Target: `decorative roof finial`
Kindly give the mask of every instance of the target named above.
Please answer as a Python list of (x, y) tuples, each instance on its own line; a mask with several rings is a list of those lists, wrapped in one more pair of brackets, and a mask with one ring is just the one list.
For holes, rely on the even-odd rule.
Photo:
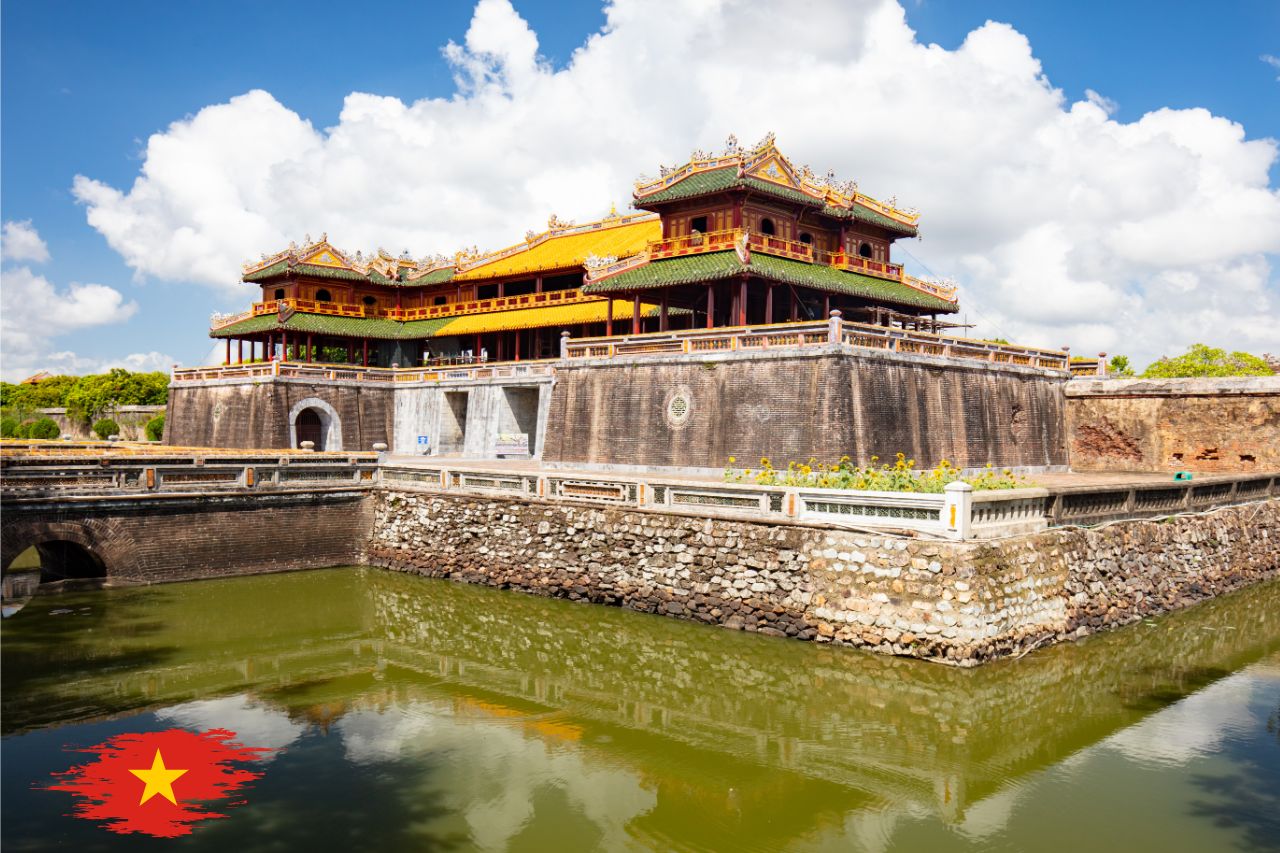
[(741, 153), (741, 149), (736, 134), (730, 133), (726, 140), (725, 155), (732, 155)]
[(327, 232), (322, 232), (320, 236), (320, 242), (328, 243)]

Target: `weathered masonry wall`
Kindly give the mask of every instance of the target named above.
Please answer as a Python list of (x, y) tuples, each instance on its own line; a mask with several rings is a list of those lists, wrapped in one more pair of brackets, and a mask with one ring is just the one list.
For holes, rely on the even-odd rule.
[(173, 383), (170, 388), (166, 420), (165, 444), (187, 447), (246, 448), (287, 448), (294, 446), (290, 426), (300, 408), (313, 408), (323, 413), (326, 421), (336, 421), (341, 440), (337, 445), (327, 443), (325, 450), (370, 450), (377, 441), (390, 444), (394, 431), (393, 390), (389, 387), (342, 381), (316, 382), (269, 378), (250, 381), (230, 380), (196, 383)]
[(1003, 466), (1063, 466), (1067, 463), (1062, 390), (1066, 377), (1039, 369), (886, 352), (860, 351), (833, 345), (804, 351), (710, 353), (696, 360), (683, 356), (565, 362), (556, 369), (544, 460), (563, 463), (722, 468), (731, 456), (750, 467), (766, 456), (776, 464), (813, 457), (832, 462), (845, 455), (864, 463), (874, 455), (890, 461), (901, 451), (927, 467), (946, 459), (960, 467)]
[(26, 503), (19, 501), (5, 502), (0, 564), (6, 566), (27, 547), (55, 541), (70, 541), (88, 550), (105, 566), (107, 582), (157, 582), (357, 564), (372, 521), (368, 492), (353, 489), (348, 491), (261, 495), (224, 495), (145, 497), (112, 499), (84, 498)]
[[(120, 436), (124, 441), (146, 441), (145, 428), (147, 422), (166, 411), (166, 406), (121, 405), (101, 415), (115, 420), (120, 428)], [(92, 424), (68, 417), (66, 408), (45, 408), (37, 410), (37, 416), (49, 417), (57, 423), (62, 434), (68, 434), (79, 440), (100, 440), (91, 430)]]
[(1280, 377), (1246, 378), (1142, 380), (1073, 380), (1066, 385), (1066, 414), (1071, 466), (1080, 471), (1147, 471), (1248, 472), (1280, 469)]
[(394, 569), (631, 608), (768, 634), (867, 647), (883, 652), (969, 664), (1017, 653), (1054, 640), (1073, 638), (1181, 607), (1280, 574), (1280, 501), (1271, 500), (1163, 521), (1132, 521), (1094, 529), (1057, 529), (1040, 534), (976, 543), (930, 541), (801, 526), (760, 524), (637, 511), (381, 489), (375, 493), (368, 562)]

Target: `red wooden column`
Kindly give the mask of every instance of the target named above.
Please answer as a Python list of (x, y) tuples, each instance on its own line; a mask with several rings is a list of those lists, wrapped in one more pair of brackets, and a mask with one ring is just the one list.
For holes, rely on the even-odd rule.
[(362, 339), (363, 353), (363, 358), (362, 362), (363, 366), (367, 367), (369, 363), (368, 352), (368, 337)]
[(773, 316), (773, 306), (774, 284), (769, 284), (766, 289), (765, 310), (765, 315), (764, 322), (771, 325), (774, 321)]
[(243, 364), (244, 360), (244, 338), (237, 338), (237, 364)]
[(287, 331), (282, 330), (281, 337), (281, 361), (288, 361), (288, 342)]
[(521, 348), (520, 343), (521, 337), (524, 332), (523, 330), (515, 330), (513, 359), (517, 362), (521, 360)]
[(715, 308), (714, 298), (715, 294), (714, 289), (714, 284), (707, 284), (707, 310), (706, 308), (707, 319), (706, 328), (710, 329), (714, 327), (714, 306)]
[(480, 334), (476, 334), (473, 354), (475, 360), (479, 360), (482, 348), (482, 337)]
[(607, 298), (606, 329), (606, 336), (611, 336), (614, 334), (613, 325), (613, 317), (614, 301), (612, 297)]
[(665, 290), (661, 296), (660, 311), (660, 331), (665, 332), (669, 330), (669, 295)]
[(230, 365), (231, 361), (231, 338), (229, 337), (225, 339), (225, 352), (224, 365)]
[(632, 334), (639, 334), (641, 330), (641, 303), (639, 293), (633, 297)]
[(308, 332), (306, 346), (306, 361), (309, 363), (313, 361), (314, 356), (313, 335)]
[(824, 295), (824, 317), (829, 317), (831, 309), (830, 299), (830, 295)]
[(745, 278), (740, 282), (738, 298), (738, 320), (737, 325), (744, 326), (747, 324), (747, 282)]
[(539, 294), (543, 292), (543, 275), (538, 275), (535, 279), (535, 293), (539, 293)]

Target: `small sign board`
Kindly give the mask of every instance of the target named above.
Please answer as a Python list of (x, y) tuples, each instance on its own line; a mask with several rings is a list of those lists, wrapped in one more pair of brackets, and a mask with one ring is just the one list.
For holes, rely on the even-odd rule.
[(498, 433), (495, 449), (496, 454), (503, 455), (530, 454), (528, 433)]
[(419, 451), (423, 453), (429, 452), (430, 445), (429, 436), (427, 435), (417, 435), (417, 446)]

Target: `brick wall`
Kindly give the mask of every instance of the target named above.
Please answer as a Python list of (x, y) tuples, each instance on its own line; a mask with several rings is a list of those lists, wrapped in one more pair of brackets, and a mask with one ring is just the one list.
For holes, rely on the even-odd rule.
[[(962, 467), (1066, 465), (1062, 378), (1037, 370), (955, 362), (890, 353), (829, 351), (818, 353), (710, 355), (694, 362), (686, 356), (566, 365), (558, 369), (550, 410), (544, 459), (558, 462), (720, 468), (733, 456), (742, 464), (753, 465), (766, 456), (776, 465), (815, 457), (833, 462), (845, 454), (862, 463), (874, 455), (889, 461), (900, 451), (927, 467), (946, 459)], [(683, 424), (668, 418), (669, 405), (676, 394), (685, 396), (690, 410)]]
[(207, 496), (198, 498), (85, 501), (6, 506), (3, 533), (3, 565), (29, 546), (57, 540), (74, 542), (92, 553), (104, 563), (109, 581), (154, 582), (357, 564), (372, 521), (366, 492), (350, 492), (240, 496)]
[(166, 420), (165, 444), (178, 446), (234, 448), (289, 448), (289, 414), (296, 404), (309, 398), (321, 399), (336, 411), (342, 426), (343, 446), (326, 450), (370, 450), (375, 442), (391, 443), (394, 431), (393, 391), (389, 388), (363, 386), (357, 383), (314, 383), (291, 380), (276, 380), (226, 384), (175, 383), (171, 385)]
[(1069, 382), (1066, 391), (1066, 417), (1071, 468), (1083, 471), (1132, 471), (1259, 472), (1280, 470), (1280, 377), (1254, 378), (1143, 380), (1086, 380)]

